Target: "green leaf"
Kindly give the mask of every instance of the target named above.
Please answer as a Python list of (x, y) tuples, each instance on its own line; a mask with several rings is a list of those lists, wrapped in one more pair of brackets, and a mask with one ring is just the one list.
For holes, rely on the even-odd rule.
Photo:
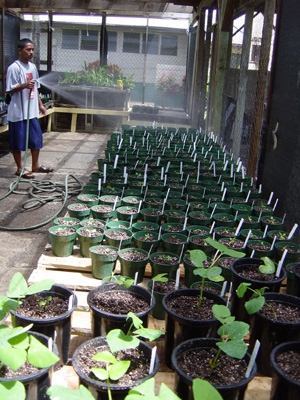
[(0, 400), (25, 400), (26, 396), (26, 392), (25, 387), (22, 382), (16, 381), (9, 381), (5, 382), (1, 382), (0, 385)]
[(225, 245), (209, 237), (207, 239), (206, 237), (206, 242), (217, 250), (219, 250), (222, 254), (226, 254), (225, 253), (228, 249)]
[(26, 350), (12, 347), (0, 347), (0, 359), (1, 363), (8, 365), (9, 367), (15, 371), (21, 367), (26, 361), (27, 359), (27, 354)]
[(257, 312), (262, 308), (265, 303), (265, 298), (262, 296), (258, 296), (260, 297), (256, 297), (250, 300), (245, 303), (245, 307), (247, 311), (249, 314), (253, 314)]
[(59, 362), (59, 357), (49, 350), (49, 349), (33, 336), (31, 334), (30, 339), (30, 346), (28, 350), (28, 361), (34, 366), (40, 368), (46, 368), (50, 366), (55, 364), (58, 360)]
[(235, 250), (230, 249), (226, 248), (228, 249), (222, 254), (227, 255), (231, 257), (239, 258), (243, 258), (246, 254)]
[(128, 288), (132, 285), (134, 284), (134, 280), (132, 279), (125, 279), (124, 284), (125, 287)]
[(242, 298), (246, 292), (249, 286), (252, 286), (250, 285), (252, 284), (248, 283), (242, 282), (244, 283), (241, 283), (236, 291), (237, 296), (240, 298)]
[(243, 340), (245, 336), (249, 334), (249, 326), (247, 323), (240, 321), (232, 321), (234, 322), (230, 323), (224, 325), (223, 334), (228, 336), (232, 340), (237, 340), (241, 341)]
[(222, 324), (224, 320), (224, 319), (231, 316), (231, 312), (230, 312), (229, 308), (223, 305), (220, 305), (216, 304), (212, 306), (212, 311), (214, 315), (214, 317), (218, 319)]
[(129, 336), (125, 335), (123, 331), (119, 329), (114, 329), (109, 332), (106, 337), (107, 342), (110, 349), (112, 353), (114, 353), (121, 350), (129, 349), (138, 347), (139, 343), (140, 342), (138, 338), (131, 336)]
[(159, 281), (160, 282), (167, 282), (168, 280), (167, 273), (161, 273), (163, 274), (159, 274), (152, 278), (152, 281), (155, 282)]
[(37, 282), (29, 286), (28, 289), (27, 294), (30, 295), (46, 290), (50, 290), (55, 283), (55, 281), (50, 279), (46, 279), (39, 282)]
[(275, 271), (275, 265), (271, 259), (267, 257), (262, 257), (261, 259), (263, 260), (264, 264), (260, 265), (259, 268), (260, 272), (264, 274), (273, 274)]
[(149, 340), (149, 341), (153, 341), (160, 337), (164, 332), (163, 330), (159, 330), (155, 329), (145, 328), (141, 327), (141, 328), (134, 331), (133, 334), (140, 336)]
[(109, 375), (110, 379), (115, 380), (117, 380), (121, 378), (127, 371), (130, 365), (130, 361), (128, 360), (121, 360), (123, 361), (118, 361), (118, 362), (109, 366)]
[(222, 342), (218, 342), (217, 345), (221, 350), (229, 356), (234, 358), (241, 359), (243, 358), (247, 351), (248, 347), (243, 341), (239, 341), (231, 340), (232, 341)]
[(91, 368), (91, 370), (94, 374), (99, 380), (107, 380), (109, 376), (109, 374), (107, 370), (108, 369), (102, 368)]
[(162, 383), (160, 388), (159, 395), (156, 397), (160, 400), (180, 400), (180, 399), (166, 384)]
[[(135, 387), (129, 391), (129, 394), (136, 395), (134, 394), (153, 396), (154, 399), (155, 397), (155, 380), (154, 378), (150, 378), (141, 384)], [(125, 400), (128, 400), (128, 396), (126, 396)]]
[(138, 329), (143, 323), (143, 321), (139, 318), (132, 312), (129, 312), (127, 315), (126, 320), (130, 319), (131, 317), (132, 321), (132, 322), (135, 328)]
[(193, 274), (196, 275), (198, 275), (203, 278), (207, 278), (208, 273), (208, 269), (206, 268), (200, 267), (193, 269)]
[(222, 400), (222, 397), (218, 391), (207, 381), (197, 378), (193, 380), (193, 383), (192, 388), (193, 392), (194, 400)]
[(8, 298), (9, 297), (18, 298), (23, 297), (26, 295), (28, 287), (27, 283), (25, 279), (21, 273), (17, 272), (12, 278), (9, 285), (9, 289), (7, 293)]
[(117, 359), (108, 351), (102, 351), (100, 352), (99, 352), (92, 357), (92, 360), (99, 361), (103, 361), (107, 363), (116, 363), (117, 361)]
[(207, 269), (207, 275), (208, 279), (212, 280), (212, 279), (220, 276), (222, 271), (221, 267), (214, 266), (216, 267), (211, 267)]
[(58, 385), (54, 385), (50, 387), (49, 387), (47, 391), (47, 395), (49, 395), (51, 399), (52, 400), (95, 400), (94, 396), (91, 393), (85, 386), (81, 385), (79, 387), (77, 390), (72, 390), (69, 388), (62, 386)]
[(191, 250), (190, 252), (190, 256), (192, 264), (193, 264), (197, 267), (201, 267), (203, 266), (203, 262), (207, 260), (207, 256), (206, 255), (203, 251), (199, 250)]

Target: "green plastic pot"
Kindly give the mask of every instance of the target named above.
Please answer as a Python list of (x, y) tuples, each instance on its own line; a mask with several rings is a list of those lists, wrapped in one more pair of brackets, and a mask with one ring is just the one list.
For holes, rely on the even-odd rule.
[(289, 232), (288, 232), (281, 230), (268, 230), (266, 239), (271, 243), (273, 242), (275, 235), (276, 237), (276, 242), (284, 241), (289, 242), (291, 242), (291, 239), (288, 239)]
[(243, 217), (244, 220), (243, 225), (243, 229), (259, 229), (261, 224), (260, 225), (259, 217), (251, 215), (252, 216), (244, 216), (238, 215), (237, 218), (237, 226), (238, 224)]
[(123, 197), (122, 201), (122, 205), (125, 206), (138, 206), (139, 204), (139, 202), (143, 201), (143, 198), (135, 195), (131, 195), (133, 196), (127, 196)]
[(91, 207), (98, 204), (99, 203), (99, 199), (98, 195), (86, 193), (87, 194), (81, 194), (77, 196), (77, 199), (79, 203), (82, 203), (87, 205), (90, 207)]
[(193, 201), (189, 202), (190, 206), (189, 210), (190, 212), (195, 211), (201, 211), (208, 212), (208, 210), (209, 208), (207, 203), (199, 201)]
[(106, 224), (107, 223), (103, 220), (91, 218), (84, 218), (84, 219), (80, 221), (80, 226), (78, 227), (98, 227), (102, 229), (104, 229)]
[(192, 225), (208, 226), (210, 225), (212, 220), (211, 218), (211, 214), (206, 212), (198, 211), (191, 211), (193, 212), (189, 212), (188, 216), (189, 220), (189, 223)]
[[(131, 221), (129, 220), (136, 221), (139, 217), (139, 215), (138, 208), (134, 206), (121, 206), (123, 207), (118, 207), (116, 210), (117, 214), (117, 218), (122, 221)], [(130, 213), (126, 213), (126, 211), (130, 211)]]
[[(180, 262), (178, 255), (168, 252), (157, 252), (150, 254), (149, 259), (152, 270), (152, 277), (154, 277), (159, 274), (166, 273), (168, 278), (171, 279), (176, 279), (176, 272), (179, 266)], [(160, 256), (173, 257), (171, 258), (178, 260), (171, 264), (165, 264), (162, 259), (160, 262), (154, 261), (155, 256)]]
[(149, 222), (153, 222), (160, 225), (160, 224), (162, 217), (161, 211), (159, 215), (155, 214), (159, 211), (158, 209), (150, 208), (140, 209), (140, 214), (143, 221)]
[(231, 214), (231, 209), (230, 205), (224, 202), (211, 202), (209, 206), (209, 212), (212, 212), (215, 207), (215, 213), (230, 214)]
[(254, 205), (253, 211), (253, 215), (264, 217), (267, 216), (272, 216), (274, 212), (272, 207), (267, 205)]
[(76, 230), (80, 227), (80, 222), (81, 222), (78, 218), (68, 217), (59, 217), (53, 220), (55, 225), (60, 225), (72, 227)]
[[(158, 233), (154, 231), (138, 231), (133, 234), (133, 240), (136, 247), (143, 250), (149, 252), (151, 248), (151, 253), (155, 252), (157, 249), (159, 245), (160, 241), (160, 239), (158, 239)], [(155, 241), (148, 241), (144, 239), (145, 235), (149, 234), (154, 235), (155, 239)]]
[(247, 216), (251, 215), (252, 211), (252, 209), (250, 205), (244, 204), (232, 204), (231, 208), (232, 210), (233, 215), (236, 215), (237, 211), (239, 216), (243, 215), (242, 216), (246, 215)]
[[(166, 209), (176, 210), (180, 210), (185, 211), (187, 207), (187, 204), (185, 200), (182, 200), (178, 198), (172, 199), (169, 198), (166, 203)], [(170, 192), (169, 195), (170, 197)]]
[[(181, 252), (185, 250), (182, 249), (185, 249), (187, 245), (187, 236), (183, 234), (173, 233), (166, 233), (161, 236), (163, 251), (173, 253), (179, 255), (184, 254)], [(175, 238), (173, 239), (178, 240), (182, 243), (176, 243), (170, 242), (167, 240), (171, 238)]]
[[(89, 248), (93, 246), (97, 245), (101, 243), (103, 239), (103, 233), (104, 233), (103, 229), (95, 227), (80, 227), (82, 228), (78, 228), (76, 232), (78, 239), (80, 247), (80, 253), (82, 257), (90, 257), (90, 253)], [(100, 233), (102, 233), (98, 236), (84, 236), (81, 232), (85, 230), (91, 231), (91, 234), (96, 231)]]
[[(121, 250), (119, 253), (119, 259), (121, 266), (121, 275), (131, 277), (129, 278), (135, 279), (135, 275), (137, 271), (138, 274), (137, 281), (137, 283), (141, 283), (143, 280), (146, 265), (148, 261), (148, 252), (144, 250), (135, 248), (128, 248)], [(145, 260), (136, 261), (132, 260), (128, 260), (124, 257), (125, 255), (128, 251), (131, 252), (135, 252), (140, 253), (146, 256)]]
[(99, 199), (99, 204), (114, 206), (115, 204), (115, 208), (121, 206), (121, 200), (119, 196), (115, 195), (102, 195)]
[(82, 189), (82, 193), (86, 194), (97, 195), (98, 195), (98, 185), (84, 185)]
[(281, 241), (279, 242), (275, 242), (275, 252), (278, 262), (281, 258), (285, 249), (288, 249), (283, 265), (285, 266), (289, 263), (295, 263), (299, 261), (300, 257), (300, 245), (287, 241)]
[(166, 223), (178, 223), (183, 224), (185, 220), (186, 215), (185, 212), (184, 212), (180, 210), (166, 210), (163, 215), (164, 219)]
[(194, 225), (188, 225), (186, 229), (187, 235), (196, 235), (204, 237), (208, 237), (212, 235), (210, 233), (210, 229), (208, 226)]
[(176, 233), (185, 234), (186, 231), (182, 228), (184, 228), (184, 225), (179, 223), (173, 222), (175, 223), (165, 223), (161, 225), (161, 232), (162, 234), (167, 233)]
[(273, 252), (270, 248), (271, 247), (270, 243), (264, 240), (249, 240), (246, 247), (246, 252), (249, 257), (250, 257), (253, 251), (253, 248), (251, 248), (251, 244), (261, 243), (262, 244), (269, 247), (269, 248), (270, 249), (263, 250), (255, 250), (255, 254), (253, 255), (257, 258), (266, 257), (271, 257)]
[(237, 224), (235, 220), (235, 218), (232, 214), (224, 213), (215, 213), (212, 218), (215, 223), (215, 227), (222, 226), (229, 227), (233, 227)]
[[(52, 247), (53, 254), (56, 256), (61, 257), (66, 257), (71, 255), (72, 253), (76, 238), (76, 230), (73, 228), (68, 227), (60, 225), (56, 225), (49, 228), (50, 239)], [(72, 229), (75, 231), (67, 235), (59, 235), (55, 232), (59, 231)]]
[(151, 222), (137, 222), (132, 225), (132, 230), (133, 232), (142, 231), (153, 231), (158, 232), (159, 230), (159, 226), (157, 223)]
[[(93, 277), (98, 279), (102, 279), (112, 274), (118, 255), (118, 248), (113, 246), (105, 245), (100, 245), (96, 246), (93, 246), (89, 249), (91, 257), (92, 265), (92, 273)], [(99, 254), (96, 250), (99, 248), (105, 248), (113, 250), (117, 253), (114, 254), (107, 255), (105, 254)]]
[(103, 220), (103, 219), (105, 220), (113, 217), (114, 213), (113, 206), (109, 205), (97, 205), (92, 207), (91, 206), (91, 210), (93, 218)]
[[(189, 250), (200, 250), (204, 252), (207, 256), (211, 256), (212, 254), (216, 252), (216, 249), (207, 243), (206, 245), (205, 242), (206, 237), (204, 237), (201, 235), (191, 235), (189, 239), (189, 241), (188, 246)], [(199, 238), (200, 243), (197, 243), (197, 242)]]
[(132, 230), (132, 228), (130, 226), (130, 222), (126, 221), (121, 221), (117, 220), (117, 221), (112, 220), (107, 222), (106, 227), (107, 229), (118, 228), (122, 228)]
[[(251, 230), (250, 238), (248, 238), (252, 240), (259, 239), (257, 240), (263, 239), (264, 232), (260, 230), (256, 229)], [(247, 229), (242, 229), (239, 234), (239, 238), (242, 240), (245, 240), (250, 230), (249, 228)]]
[(268, 226), (268, 230), (282, 230), (283, 228), (284, 223), (282, 218), (274, 216), (262, 216), (261, 221), (261, 225), (263, 229), (264, 229), (267, 224)]
[[(154, 288), (153, 295), (155, 299), (155, 305), (153, 309), (152, 310), (152, 316), (157, 319), (160, 320), (164, 320), (165, 318), (165, 311), (162, 305), (162, 301), (164, 297), (167, 293), (165, 293), (159, 292), (155, 290), (155, 286), (156, 282), (154, 284)], [(147, 287), (150, 293), (152, 293), (152, 288), (153, 280), (150, 280), (147, 285)], [(172, 279), (168, 279), (168, 282), (174, 282), (176, 281)], [(183, 286), (180, 282), (179, 284), (179, 288), (182, 288)]]
[(220, 226), (215, 228), (214, 229), (215, 239), (218, 240), (222, 238), (231, 238), (235, 236), (236, 228), (224, 226)]
[[(85, 218), (89, 217), (91, 210), (89, 206), (85, 204), (79, 203), (73, 203), (69, 205), (68, 204), (67, 208), (69, 216), (73, 218), (77, 218), (77, 219), (81, 220)], [(78, 207), (81, 206), (85, 208), (81, 210), (76, 210), (71, 208), (74, 207)]]
[(119, 248), (120, 243), (121, 241), (121, 239), (113, 238), (109, 237), (109, 234), (112, 232), (122, 232), (126, 233), (129, 238), (122, 240), (121, 247), (122, 248), (124, 248), (130, 245), (132, 238), (132, 234), (131, 230), (127, 229), (119, 228), (110, 228), (112, 229), (107, 229), (104, 234), (105, 235), (105, 239), (108, 245)]

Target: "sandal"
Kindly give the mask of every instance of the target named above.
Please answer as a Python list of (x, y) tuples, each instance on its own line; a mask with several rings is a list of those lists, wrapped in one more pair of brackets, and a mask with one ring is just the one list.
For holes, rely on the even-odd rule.
[(42, 165), (41, 164), (38, 170), (33, 170), (33, 172), (38, 173), (49, 173), (54, 171), (54, 169), (50, 167), (46, 167)]
[[(33, 173), (26, 170), (24, 170), (22, 175), (21, 176), (24, 179), (34, 179), (35, 177), (35, 175)], [(17, 172), (15, 172), (16, 177), (17, 176), (20, 176), (21, 173), (21, 171)]]

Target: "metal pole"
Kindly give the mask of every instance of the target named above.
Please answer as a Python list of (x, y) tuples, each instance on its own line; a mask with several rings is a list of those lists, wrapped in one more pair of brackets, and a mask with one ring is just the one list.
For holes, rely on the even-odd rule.
[(145, 47), (144, 63), (143, 78), (143, 83), (142, 100), (142, 104), (144, 104), (145, 98), (145, 94), (146, 76), (146, 63), (147, 59), (148, 45), (148, 39), (149, 21), (149, 17), (147, 16), (146, 34)]

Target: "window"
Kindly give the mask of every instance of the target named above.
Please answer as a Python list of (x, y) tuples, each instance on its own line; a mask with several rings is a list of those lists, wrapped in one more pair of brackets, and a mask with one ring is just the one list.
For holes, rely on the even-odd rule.
[[(150, 54), (158, 54), (159, 40), (159, 35), (157, 34), (148, 34), (148, 42), (147, 53)], [(146, 34), (143, 34), (142, 51), (142, 53), (145, 53), (146, 43)]]
[(256, 44), (254, 44), (252, 45), (251, 56), (251, 61), (254, 62), (259, 62), (260, 56), (260, 52), (261, 46)]
[(140, 34), (138, 33), (124, 32), (123, 41), (123, 52), (134, 53), (139, 53), (140, 51)]
[(162, 35), (161, 40), (161, 47), (160, 54), (163, 55), (177, 56), (178, 42), (178, 37), (174, 35)]
[(98, 31), (96, 30), (82, 30), (81, 33), (81, 50), (98, 50)]
[(117, 32), (109, 32), (109, 31), (107, 32), (108, 38), (108, 52), (116, 52), (117, 50)]
[(74, 49), (78, 50), (79, 44), (79, 30), (73, 29), (63, 29), (62, 32), (62, 49)]

